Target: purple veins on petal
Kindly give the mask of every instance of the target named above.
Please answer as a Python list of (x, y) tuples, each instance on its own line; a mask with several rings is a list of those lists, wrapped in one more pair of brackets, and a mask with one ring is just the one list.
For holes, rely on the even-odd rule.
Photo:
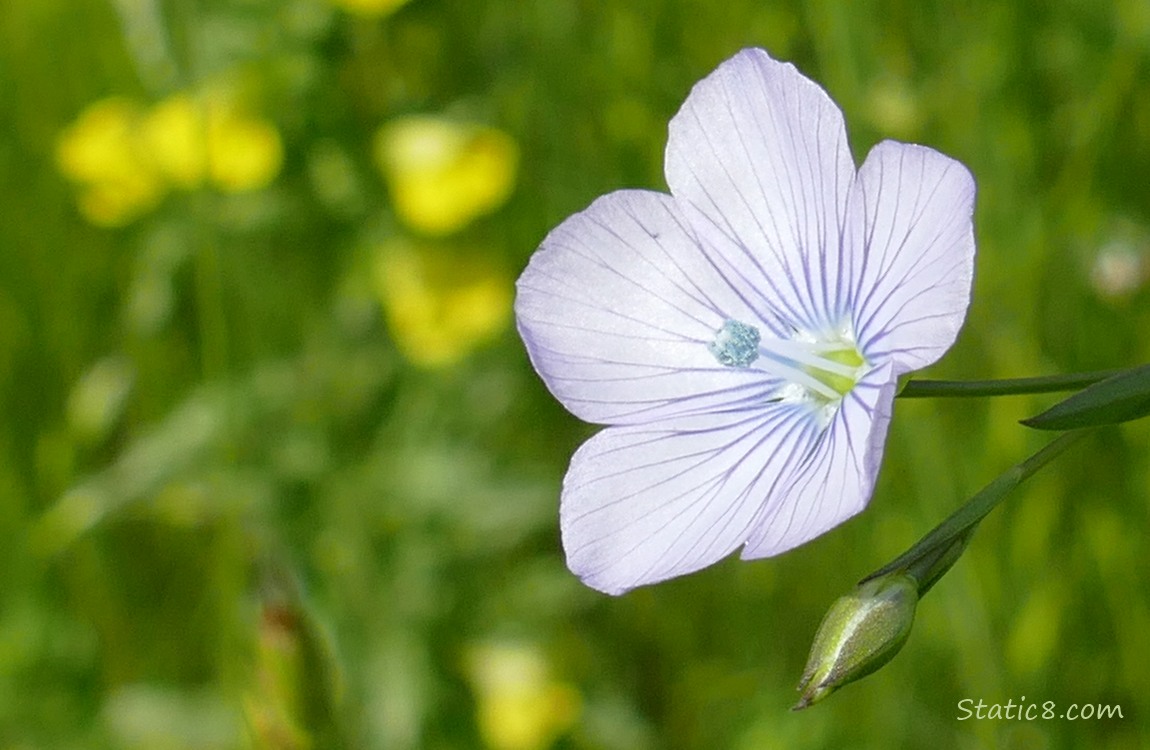
[(843, 115), (824, 90), (792, 66), (755, 49), (741, 51), (695, 85), (669, 127), (665, 169), (670, 195), (633, 189), (605, 195), (548, 233), (517, 283), (516, 317), (529, 357), (552, 394), (578, 417), (608, 426), (577, 450), (563, 484), (560, 516), (568, 566), (590, 586), (613, 594), (701, 569), (741, 548), (744, 559), (777, 555), (827, 531), (865, 508), (875, 485), (898, 376), (936, 361), (954, 342), (969, 303), (974, 259), (973, 178), (963, 165), (927, 147), (885, 141), (874, 147), (858, 170), (849, 151)]
[(796, 437), (811, 434), (810, 416), (797, 409), (778, 406), (774, 409), (701, 415), (673, 425), (610, 427), (593, 437), (576, 453), (564, 483), (561, 510), (563, 540), (569, 567), (591, 586), (612, 593), (697, 570), (730, 554), (747, 540), (764, 496), (806, 449)]

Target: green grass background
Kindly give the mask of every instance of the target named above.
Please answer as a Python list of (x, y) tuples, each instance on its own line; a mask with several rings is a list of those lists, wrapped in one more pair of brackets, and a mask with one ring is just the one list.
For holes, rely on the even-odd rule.
[[(1105, 2), (658, 0), (414, 0), (384, 20), (355, 19), (316, 0), (157, 0), (187, 85), (223, 69), (242, 69), (285, 139), (285, 165), (275, 184), (255, 196), (174, 198), (123, 230), (87, 225), (53, 159), (56, 137), (92, 100), (118, 93), (153, 101), (168, 93), (148, 78), (125, 41), (114, 4), (100, 0), (5, 0), (0, 26), (0, 748), (288, 748), (247, 731), (244, 706), (287, 693), (311, 747), (482, 748), (466, 655), (479, 643), (529, 643), (580, 696), (581, 713), (553, 742), (559, 748), (1136, 748), (1150, 743), (1150, 478), (1145, 424), (1103, 431), (1043, 472), (984, 523), (965, 557), (922, 603), (909, 645), (889, 666), (805, 713), (788, 712), (814, 628), (831, 600), (912, 542), (977, 489), (1046, 440), (1015, 423), (1052, 402), (1052, 397), (898, 403), (878, 488), (866, 514), (781, 559), (722, 565), (615, 599), (584, 589), (564, 568), (557, 532), (557, 490), (570, 453), (593, 430), (563, 412), (533, 374), (512, 327), (456, 367), (428, 372), (404, 362), (366, 285), (365, 247), (399, 231), (369, 154), (374, 129), (399, 114), (458, 112), (506, 130), (523, 150), (517, 189), (505, 205), (452, 240), (482, 248), (513, 277), (548, 229), (604, 192), (623, 187), (661, 188), (666, 125), (693, 83), (743, 46), (761, 45), (822, 83), (844, 110), (857, 159), (886, 136), (928, 144), (966, 163), (978, 179), (976, 287), (961, 339), (930, 376), (982, 379), (1119, 367), (1150, 358), (1150, 291), (1102, 294), (1090, 276), (1100, 254), (1118, 249), (1150, 265), (1150, 6), (1143, 0)], [(69, 400), (86, 373), (109, 357), (134, 372), (134, 384), (112, 429), (94, 438), (69, 422)], [(1021, 700), (1121, 705), (1122, 720), (958, 721), (960, 699)], [(321, 141), (347, 153), (358, 177), (354, 201), (338, 210), (318, 199), (307, 163)], [(286, 608), (303, 666), (265, 683), (268, 603)], [(171, 297), (157, 327), (132, 326), (132, 301), (157, 288)]]

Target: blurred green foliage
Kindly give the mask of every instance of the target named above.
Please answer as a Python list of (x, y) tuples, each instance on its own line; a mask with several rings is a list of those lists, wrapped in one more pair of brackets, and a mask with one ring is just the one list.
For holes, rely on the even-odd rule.
[[(979, 254), (973, 307), (958, 345), (930, 374), (950, 378), (1004, 377), (1125, 366), (1150, 359), (1150, 6), (1143, 0), (1028, 2), (458, 0), (330, 4), (321, 0), (6, 0), (0, 22), (0, 502), (0, 748), (822, 748), (1136, 748), (1150, 731), (1149, 430), (1141, 423), (1102, 433), (1044, 472), (984, 523), (965, 557), (922, 604), (910, 643), (890, 666), (804, 714), (787, 713), (812, 634), (828, 604), (1044, 439), (1014, 423), (1052, 403), (1052, 397), (899, 403), (872, 508), (842, 528), (775, 561), (733, 562), (613, 600), (585, 589), (565, 570), (557, 539), (557, 496), (568, 455), (593, 429), (562, 412), (530, 370), (507, 314), (512, 280), (547, 230), (600, 194), (621, 187), (660, 188), (665, 126), (693, 83), (742, 46), (761, 45), (822, 83), (845, 111), (857, 158), (882, 137), (927, 143), (965, 162), (977, 176)], [(129, 214), (85, 212), (83, 184), (61, 170), (61, 140), (92, 105), (115, 96), (132, 103), (124, 133), (177, 94), (206, 102), (179, 154), (199, 153), (182, 183), (112, 181), (113, 196), (147, 195)], [(447, 161), (411, 184), (394, 174), (381, 128), (414, 114), (462, 129), (435, 142)], [(957, 721), (962, 698), (998, 703), (1120, 704), (1122, 720)], [(426, 224), (403, 212), (402, 192), (453, 181), (473, 208)], [(258, 135), (213, 142), (213, 103), (222, 90)], [(233, 182), (201, 178), (234, 156)], [(138, 157), (136, 134), (117, 143)]]

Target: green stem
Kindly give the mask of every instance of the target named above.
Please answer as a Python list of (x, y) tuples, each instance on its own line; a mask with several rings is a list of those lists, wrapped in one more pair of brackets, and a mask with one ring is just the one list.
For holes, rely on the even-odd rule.
[(195, 287), (203, 376), (207, 382), (216, 382), (224, 379), (228, 373), (228, 336), (219, 248), (215, 231), (210, 225), (211, 219), (207, 196), (200, 191), (192, 196), (194, 223), (192, 231), (197, 246), (194, 258)]
[(1116, 374), (1123, 370), (1108, 370), (1065, 375), (980, 381), (909, 380), (898, 394), (900, 398), (958, 397), (980, 397), (1058, 392), (1079, 390)]
[(908, 572), (920, 583), (920, 596), (933, 585), (960, 556), (976, 526), (1017, 486), (1085, 436), (1090, 430), (1079, 430), (1064, 433), (1030, 457), (1009, 469), (972, 497), (951, 515), (900, 556), (865, 578), (863, 582), (894, 571)]

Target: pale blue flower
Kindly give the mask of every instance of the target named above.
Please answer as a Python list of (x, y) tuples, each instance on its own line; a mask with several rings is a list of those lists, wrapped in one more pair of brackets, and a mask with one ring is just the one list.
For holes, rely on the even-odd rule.
[(886, 141), (876, 145), (856, 172), (841, 112), (818, 85), (759, 49), (741, 51), (696, 85), (669, 126), (665, 171), (670, 194), (630, 189), (603, 196), (549, 233), (517, 283), (516, 319), (531, 360), (552, 393), (577, 417), (608, 426), (577, 450), (563, 484), (560, 521), (568, 566), (590, 586), (612, 594), (701, 569), (741, 547), (745, 560), (780, 554), (825, 532), (862, 510), (874, 489), (899, 375), (932, 364), (953, 344), (969, 303), (975, 250), (972, 225), (974, 182), (963, 165), (927, 147)]

